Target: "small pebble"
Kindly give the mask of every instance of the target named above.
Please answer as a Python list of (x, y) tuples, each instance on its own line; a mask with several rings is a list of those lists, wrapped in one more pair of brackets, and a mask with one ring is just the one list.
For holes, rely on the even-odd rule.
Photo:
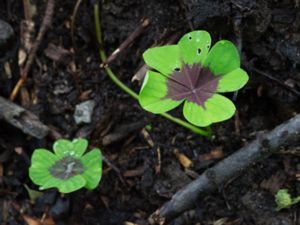
[(74, 117), (76, 124), (87, 123), (91, 123), (91, 119), (93, 112), (93, 110), (95, 106), (95, 101), (91, 100), (89, 100), (84, 102), (83, 102), (77, 105), (76, 106), (75, 110)]

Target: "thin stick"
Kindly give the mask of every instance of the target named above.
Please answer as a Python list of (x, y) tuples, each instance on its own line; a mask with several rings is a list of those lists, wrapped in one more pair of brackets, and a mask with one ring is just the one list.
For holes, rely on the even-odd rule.
[(77, 0), (73, 10), (71, 21), (71, 37), (72, 43), (75, 49), (76, 49), (76, 45), (74, 37), (75, 24), (76, 20), (76, 16), (80, 5), (82, 1), (83, 0)]
[(266, 77), (271, 80), (283, 87), (287, 90), (291, 92), (297, 96), (298, 97), (300, 97), (300, 92), (299, 92), (287, 85), (283, 83), (283, 82), (276, 78), (272, 76), (265, 72), (253, 67), (249, 66), (248, 67), (249, 69), (265, 77)]
[(146, 20), (143, 20), (142, 24), (135, 29), (121, 45), (113, 52), (103, 64), (106, 66), (112, 62), (112, 61), (116, 59), (118, 55), (122, 52), (145, 30), (145, 28), (149, 26), (150, 22), (150, 20), (148, 19), (144, 19)]
[(293, 144), (300, 139), (300, 113), (286, 122), (278, 126), (266, 134), (261, 134), (258, 138), (234, 153), (203, 173), (200, 177), (181, 189), (173, 196), (171, 200), (167, 202), (159, 209), (155, 213), (151, 215), (149, 219), (151, 223), (158, 223), (162, 225), (178, 216), (182, 213), (196, 206), (199, 201), (199, 197), (205, 196), (223, 186), (228, 181), (239, 175), (251, 166), (274, 153), (279, 152), (282, 146), (288, 144)]
[(54, 9), (55, 4), (55, 0), (48, 0), (45, 12), (45, 16), (43, 18), (42, 24), (34, 44), (29, 54), (28, 60), (27, 60), (25, 65), (21, 70), (20, 78), (13, 90), (10, 96), (10, 100), (12, 100), (13, 101), (16, 97), (20, 89), (23, 85), (28, 77), (28, 73), (30, 69), (34, 59), (36, 55), (36, 53), (45, 33), (50, 26), (51, 25)]
[(109, 159), (108, 161), (108, 159), (102, 152), (102, 157), (104, 162), (113, 170), (116, 172), (119, 178), (123, 185), (127, 186), (127, 184), (122, 174), (118, 168), (112, 163), (111, 163)]
[[(99, 54), (102, 61), (104, 63), (107, 59), (105, 52), (103, 48), (102, 35), (100, 21), (99, 3), (97, 1), (94, 5), (94, 13), (95, 25), (97, 40), (100, 47), (99, 50)], [(178, 124), (196, 133), (201, 135), (210, 137), (211, 135), (211, 131), (209, 130), (204, 130), (186, 122), (178, 118), (174, 117), (169, 114), (165, 113), (162, 113), (158, 115), (160, 115), (168, 119), (173, 122)], [(113, 82), (119, 87), (133, 98), (137, 100), (139, 99), (139, 96), (122, 82), (117, 77), (109, 67), (108, 66), (103, 68), (105, 69), (105, 70), (108, 75)]]
[(23, 0), (24, 14), (25, 20), (28, 21), (32, 21), (32, 16), (30, 4), (30, 0)]

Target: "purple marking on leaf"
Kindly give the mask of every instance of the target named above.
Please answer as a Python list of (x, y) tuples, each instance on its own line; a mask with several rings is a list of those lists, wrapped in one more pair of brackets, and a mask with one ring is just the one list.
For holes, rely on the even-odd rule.
[(80, 160), (71, 156), (65, 156), (65, 157), (59, 160), (51, 167), (49, 169), (50, 174), (56, 178), (66, 180), (64, 179), (68, 179), (71, 177), (76, 175), (81, 174), (84, 172), (84, 167)]
[(191, 102), (193, 102), (201, 106), (204, 106), (205, 101), (209, 98), (216, 92), (219, 79), (220, 81), (220, 76), (214, 76), (212, 72), (210, 72), (208, 68), (203, 68), (199, 65), (195, 64), (191, 66), (185, 64), (179, 71), (175, 71), (169, 76), (167, 83), (167, 87), (168, 91), (165, 98), (170, 98), (174, 100), (179, 100), (186, 99)]

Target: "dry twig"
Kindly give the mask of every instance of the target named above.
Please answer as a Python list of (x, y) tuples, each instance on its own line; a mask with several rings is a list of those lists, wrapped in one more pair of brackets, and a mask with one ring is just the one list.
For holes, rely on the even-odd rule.
[(103, 146), (107, 146), (111, 144), (121, 140), (127, 137), (127, 136), (135, 131), (142, 129), (145, 125), (146, 124), (145, 121), (138, 121), (140, 122), (136, 122), (128, 124), (118, 127), (118, 130), (112, 133), (106, 135), (102, 138), (102, 142)]
[(24, 16), (26, 21), (31, 21), (32, 19), (31, 7), (30, 2), (29, 0), (23, 0), (24, 12)]
[(111, 54), (103, 64), (103, 66), (106, 66), (116, 59), (118, 55), (128, 47), (149, 25), (150, 24), (150, 20), (149, 19), (145, 19), (127, 38), (115, 51)]
[(72, 43), (75, 49), (77, 49), (74, 36), (75, 27), (76, 17), (79, 7), (82, 1), (83, 0), (77, 0), (72, 13), (71, 22), (71, 37)]
[(43, 18), (42, 24), (40, 28), (39, 32), (33, 46), (32, 47), (29, 53), (29, 55), (24, 67), (22, 68), (21, 69), (20, 79), (19, 79), (10, 96), (10, 99), (13, 101), (16, 97), (21, 87), (22, 87), (26, 80), (30, 69), (34, 59), (36, 55), (36, 53), (45, 33), (50, 26), (52, 21), (53, 13), (54, 12), (55, 0), (48, 0), (47, 7), (46, 5), (45, 15)]
[(248, 69), (261, 75), (278, 84), (295, 95), (295, 96), (300, 97), (300, 92), (294, 89), (281, 81), (273, 76), (265, 72), (251, 66), (246, 66)]

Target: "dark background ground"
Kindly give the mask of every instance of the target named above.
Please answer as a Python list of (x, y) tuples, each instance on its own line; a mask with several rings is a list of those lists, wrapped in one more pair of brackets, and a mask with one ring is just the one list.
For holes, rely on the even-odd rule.
[[(118, 47), (132, 32), (139, 25), (142, 18), (150, 18), (151, 24), (111, 66), (120, 79), (136, 91), (140, 88), (138, 83), (130, 83), (132, 76), (143, 64), (141, 57), (143, 51), (155, 43), (168, 40), (174, 34), (182, 35), (192, 27), (209, 31), (214, 42), (220, 39), (228, 39), (239, 45), (242, 51), (242, 64), (250, 76), (250, 83), (239, 93), (236, 101), (239, 117), (213, 126), (215, 139), (210, 141), (172, 123), (160, 117), (154, 117), (140, 109), (138, 103), (116, 87), (99, 66), (100, 63), (95, 38), (92, 1), (82, 1), (76, 17), (73, 45), (69, 23), (76, 1), (56, 1), (53, 23), (42, 42), (25, 87), (31, 101), (18, 97), (16, 101), (37, 115), (46, 124), (52, 126), (67, 137), (72, 138), (80, 134), (88, 137), (93, 146), (99, 146), (107, 157), (125, 176), (125, 185), (116, 173), (105, 164), (103, 178), (99, 187), (91, 192), (83, 190), (62, 197), (52, 190), (47, 190), (33, 205), (23, 184), (37, 190), (28, 177), (29, 158), (34, 148), (41, 146), (51, 148), (52, 140), (48, 139), (38, 140), (27, 136), (0, 120), (0, 224), (23, 224), (31, 218), (41, 218), (46, 211), (49, 218), (46, 224), (51, 224), (51, 218), (58, 224), (125, 224), (126, 221), (138, 224), (146, 224), (147, 218), (152, 212), (171, 197), (173, 193), (192, 179), (180, 164), (174, 153), (176, 148), (194, 162), (191, 170), (199, 174), (209, 167), (255, 138), (258, 132), (272, 128), (299, 112), (299, 96), (288, 90), (284, 86), (300, 91), (300, 74), (299, 70), (300, 56), (300, 13), (298, 0), (253, 0), (181, 0), (176, 1), (140, 0), (132, 1), (113, 0), (101, 2), (101, 21), (106, 52), (110, 53)], [(227, 225), (240, 224), (254, 225), (259, 224), (279, 225), (300, 224), (300, 206), (279, 212), (274, 212), (274, 194), (279, 188), (288, 187), (294, 196), (300, 195), (300, 186), (295, 176), (300, 170), (299, 158), (292, 149), (286, 149), (287, 153), (275, 155), (254, 166), (244, 174), (230, 181), (216, 193), (199, 200), (187, 221), (175, 224)], [(24, 16), (22, 1), (2, 0), (0, 4), (0, 18), (11, 25), (15, 33), (14, 38), (0, 51), (0, 95), (8, 98), (19, 76), (17, 53), (20, 43), (20, 23)], [(94, 99), (97, 104), (94, 111), (93, 122), (87, 125), (76, 125), (73, 116), (75, 105), (86, 99)], [(72, 69), (69, 64), (57, 63), (45, 56), (44, 51), (50, 42), (67, 50), (75, 49), (70, 62), (77, 67)], [(133, 124), (138, 125), (121, 140), (104, 146), (102, 139), (106, 135), (121, 131), (127, 131)], [(33, 1), (38, 14), (33, 18), (39, 28), (47, 1)], [(149, 146), (141, 130), (145, 122), (152, 124), (152, 129), (149, 133), (154, 143), (154, 147)], [(9, 62), (12, 70), (12, 78), (6, 77), (3, 62)], [(279, 80), (282, 85), (259, 73), (256, 68)], [(161, 169), (159, 173), (155, 173), (158, 163), (158, 147), (161, 154)], [(22, 147), (24, 154), (16, 154), (15, 147)], [(217, 150), (222, 153), (213, 158), (211, 153)], [(180, 108), (174, 115), (181, 116)], [(89, 90), (90, 94), (85, 97), (83, 93)]]

